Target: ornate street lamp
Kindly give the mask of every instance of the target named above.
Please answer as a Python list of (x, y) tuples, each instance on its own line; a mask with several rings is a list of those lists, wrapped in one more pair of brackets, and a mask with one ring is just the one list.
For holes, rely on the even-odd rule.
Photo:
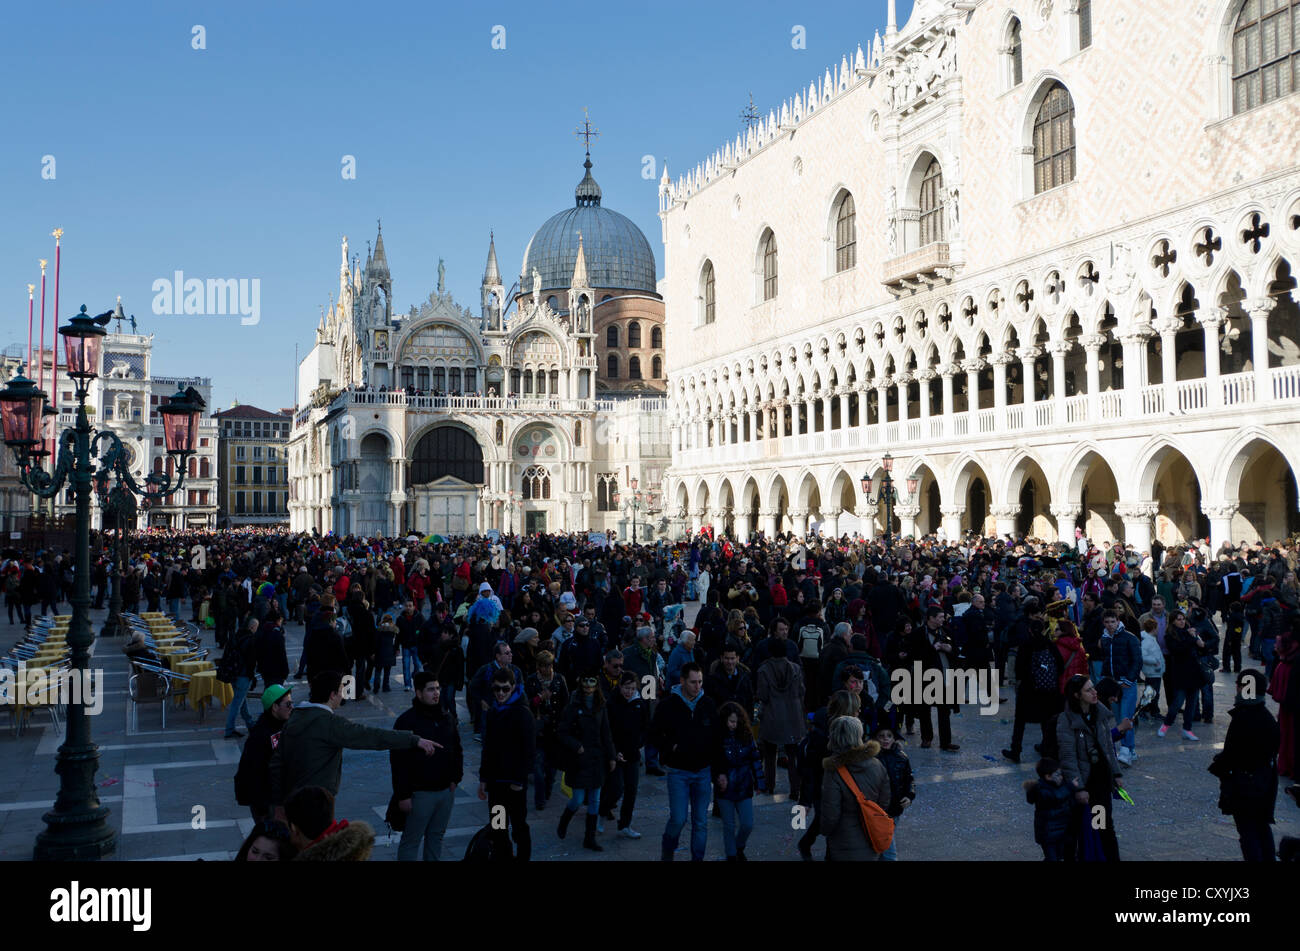
[[(68, 376), (75, 382), (77, 406), (74, 426), (63, 431), (57, 440), (58, 452), (50, 473), (40, 467), (45, 451), (38, 448), (41, 395), (30, 381), (19, 375), (0, 394), (0, 423), (6, 444), (13, 450), (21, 483), (40, 499), (52, 499), (67, 486), (74, 492), (76, 526), (75, 577), (68, 641), (71, 652), (71, 675), (86, 683), (93, 634), (90, 625), (90, 568), (89, 559), (90, 495), (97, 480), (104, 482), (110, 475), (136, 495), (159, 500), (182, 488), (187, 458), (193, 452), (202, 402), (193, 391), (179, 393), (162, 409), (167, 452), (178, 460), (179, 477), (174, 487), (163, 475), (150, 475), (143, 487), (136, 483), (127, 466), (125, 448), (113, 432), (92, 430), (86, 408), (89, 383), (97, 376), (102, 342), (111, 312), (91, 318), (84, 307), (59, 332), (64, 339)], [(99, 802), (94, 778), (99, 762), (98, 747), (93, 742), (81, 690), (67, 709), (66, 741), (59, 749), (56, 766), (61, 785), (52, 810), (43, 815), (47, 828), (36, 838), (35, 860), (95, 860), (114, 851), (116, 835), (106, 822), (110, 810)]]
[[(893, 458), (887, 451), (882, 459), (883, 472), (876, 501), (877, 505), (884, 505), (886, 512), (885, 530), (883, 540), (887, 552), (892, 546), (893, 509), (897, 498), (892, 477)], [(870, 501), (873, 480), (869, 473), (864, 473), (860, 480), (864, 496)], [(914, 491), (915, 479), (908, 479), (909, 491)]]

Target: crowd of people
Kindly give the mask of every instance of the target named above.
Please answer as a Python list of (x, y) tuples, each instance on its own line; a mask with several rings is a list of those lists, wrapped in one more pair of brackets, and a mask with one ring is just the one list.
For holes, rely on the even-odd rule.
[[(141, 601), (180, 617), (183, 601), (224, 651), (219, 675), (233, 684), (225, 735), (245, 739), (235, 790), (258, 824), (244, 852), (250, 857), (370, 852), (374, 830), (332, 818), (344, 748), (389, 749), (393, 782), (388, 820), (402, 830), (399, 858), (438, 860), (464, 769), (463, 740), (481, 744), (477, 790), (493, 817), (470, 851), (495, 858), (532, 856), (532, 830), (560, 782), (563, 804), (553, 815), (561, 839), (581, 811), (584, 848), (601, 852), (605, 828), (634, 840), (638, 786), (664, 779), (671, 813), (660, 837), (662, 859), (672, 860), (689, 821), (689, 857), (705, 858), (710, 812), (721, 819), (726, 859), (741, 862), (755, 825), (754, 795), (786, 792), (807, 818), (797, 849), (806, 861), (822, 836), (828, 860), (897, 858), (892, 829), (918, 794), (906, 750), (919, 727), (921, 746), (955, 753), (951, 695), (894, 698), (897, 672), (976, 670), (1015, 692), (1014, 726), (1004, 758), (1020, 763), (1028, 730), (1039, 758), (1025, 797), (1034, 805), (1033, 834), (1047, 859), (1119, 859), (1111, 805), (1142, 744), (1159, 742), (1180, 717), (1183, 740), (1196, 743), (1196, 723), (1215, 721), (1213, 685), (1220, 676), (1237, 688), (1223, 750), (1209, 765), (1224, 790), (1219, 806), (1235, 819), (1245, 859), (1273, 859), (1272, 822), (1280, 778), (1295, 781), (1300, 549), (1289, 543), (1209, 549), (1206, 543), (1142, 552), (1076, 535), (1075, 545), (969, 536), (961, 541), (758, 538), (744, 544), (706, 532), (685, 541), (630, 545), (587, 534), (441, 540), (364, 538), (252, 530), (205, 533), (147, 532), (133, 536), (131, 562), (118, 572), (106, 547), (94, 570), (99, 605), (115, 575), (128, 611)], [(65, 559), (14, 557), (0, 565), (11, 610), (58, 604), (71, 582)], [(347, 702), (394, 690), (410, 692), (411, 704), (389, 731), (363, 726), (335, 713)], [(293, 623), (304, 629), (302, 655), (290, 664), (284, 630)], [(247, 699), (261, 678), (263, 713), (255, 718)], [(306, 678), (309, 700), (294, 705), (291, 684)], [(348, 848), (319, 849), (337, 834)], [(699, 603), (689, 628), (684, 604)]]

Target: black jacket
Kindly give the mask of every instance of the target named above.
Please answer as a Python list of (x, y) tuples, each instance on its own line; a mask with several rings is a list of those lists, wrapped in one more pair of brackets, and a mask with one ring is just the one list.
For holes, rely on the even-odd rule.
[(909, 757), (896, 745), (887, 750), (882, 749), (878, 755), (879, 760), (885, 767), (889, 777), (891, 794), (890, 804), (886, 811), (890, 817), (896, 817), (902, 814), (903, 808), (899, 801), (904, 798), (914, 801), (916, 797), (916, 790)]
[(607, 711), (601, 698), (593, 698), (590, 708), (584, 701), (584, 694), (579, 690), (572, 695), (561, 717), (557, 732), (561, 753), (561, 764), (565, 770), (567, 784), (574, 790), (600, 788), (609, 771), (608, 764), (615, 759), (616, 752)]
[(658, 706), (651, 725), (650, 742), (661, 752), (661, 762), (666, 766), (682, 770), (694, 772), (709, 768), (713, 761), (713, 749), (717, 726), (717, 709), (712, 700), (701, 692), (693, 710), (680, 694), (678, 685)]
[(635, 764), (640, 762), (640, 749), (644, 744), (650, 728), (650, 704), (639, 693), (630, 701), (625, 699), (620, 691), (616, 691), (610, 699), (607, 707), (611, 731), (616, 752), (622, 754), (627, 762)]
[(522, 684), (518, 684), (504, 706), (491, 701), (485, 715), (483, 745), (479, 776), (483, 783), (500, 782), (523, 785), (533, 772), (536, 746), (536, 725), (524, 696)]
[(1041, 844), (1062, 842), (1067, 833), (1072, 811), (1073, 791), (1063, 782), (1054, 786), (1039, 779), (1025, 781), (1026, 801), (1035, 806), (1034, 826), (1035, 842)]
[(728, 676), (719, 661), (714, 663), (704, 682), (704, 691), (713, 701), (719, 709), (727, 702), (737, 702), (752, 718), (755, 696), (755, 692), (752, 674), (744, 665), (738, 664), (735, 673)]
[(1216, 755), (1209, 770), (1220, 779), (1220, 810), (1240, 819), (1273, 821), (1278, 782), (1276, 770), (1276, 760), (1280, 739), (1280, 730), (1276, 720), (1265, 704), (1263, 697), (1255, 700), (1239, 701), (1228, 711), (1231, 719), (1225, 738), (1223, 750)]
[(250, 730), (242, 752), (234, 780), (236, 801), (241, 805), (269, 810), (271, 801), (270, 780), (270, 763), (275, 744), (284, 725), (284, 721), (276, 719), (270, 711), (265, 711)]
[(418, 610), (408, 617), (403, 609), (394, 619), (398, 629), (397, 644), (404, 649), (415, 649), (418, 643), (420, 628), (426, 621)]
[(309, 679), (321, 672), (330, 671), (344, 674), (351, 670), (351, 663), (341, 637), (330, 624), (334, 615), (326, 616), (318, 613), (310, 623), (309, 629), (304, 641), (304, 651)]
[(439, 743), (442, 747), (429, 756), (419, 749), (389, 751), (393, 790), (398, 800), (407, 799), (414, 791), (442, 791), (463, 780), (463, 752), (459, 735), (454, 723), (440, 707), (431, 707), (414, 698), (411, 707), (397, 718), (393, 729), (410, 731), (421, 737)]
[(290, 671), (287, 656), (283, 629), (277, 625), (265, 625), (260, 627), (256, 637), (256, 665), (265, 685), (282, 684), (288, 682)]
[(465, 656), (460, 644), (460, 638), (454, 635), (444, 642), (440, 642), (433, 652), (428, 668), (434, 672), (442, 686), (462, 690), (465, 684)]

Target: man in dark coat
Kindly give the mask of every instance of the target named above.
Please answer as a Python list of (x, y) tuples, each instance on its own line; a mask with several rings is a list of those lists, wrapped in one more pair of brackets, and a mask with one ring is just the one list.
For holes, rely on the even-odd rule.
[(1228, 712), (1231, 719), (1225, 738), (1223, 750), (1215, 756), (1209, 770), (1220, 779), (1220, 810), (1232, 816), (1237, 829), (1244, 860), (1274, 862), (1274, 841), (1270, 826), (1273, 822), (1278, 783), (1276, 759), (1280, 738), (1279, 726), (1264, 702), (1265, 679), (1257, 670), (1246, 670), (1239, 675), (1236, 705)]
[(414, 696), (411, 707), (396, 719), (394, 729), (407, 731), (441, 745), (432, 756), (425, 756), (417, 750), (390, 750), (393, 793), (399, 809), (408, 815), (398, 851), (398, 861), (415, 861), (421, 854), (424, 861), (440, 860), (443, 837), (451, 816), (456, 788), (463, 778), (463, 750), (455, 724), (442, 708), (439, 683), (430, 671), (422, 671), (414, 676)]
[(1024, 622), (1028, 631), (1027, 641), (1018, 647), (1016, 666), (1016, 703), (1011, 748), (1002, 750), (1002, 755), (1013, 762), (1019, 762), (1026, 725), (1031, 722), (1041, 724), (1044, 748), (1048, 745), (1051, 719), (1061, 712), (1063, 702), (1059, 687), (1060, 676), (1064, 666), (1059, 653), (1048, 637), (1041, 604), (1037, 599), (1029, 598), (1024, 603)]
[(322, 596), (320, 609), (311, 617), (303, 646), (306, 671), (310, 681), (318, 674), (329, 671), (345, 674), (349, 672), (351, 665), (341, 637), (334, 626), (335, 614), (333, 596)]
[(254, 820), (260, 822), (271, 817), (271, 787), (270, 768), (271, 758), (284, 725), (293, 710), (293, 700), (289, 689), (273, 681), (264, 691), (262, 697), (263, 713), (251, 729), (243, 748), (234, 781), (236, 801), (242, 805), (248, 806)]
[(490, 814), (497, 815), (496, 806), (503, 806), (507, 827), (497, 829), (498, 823), (493, 823), (493, 835), (497, 842), (494, 854), (504, 856), (510, 853), (509, 839), (513, 838), (517, 851), (515, 857), (522, 862), (531, 858), (531, 832), (526, 819), (526, 782), (534, 767), (536, 743), (535, 720), (528, 706), (523, 687), (510, 667), (502, 667), (493, 672), (490, 686), (492, 699), (484, 717), (483, 746), (479, 776), (479, 799), (488, 801)]
[(819, 696), (828, 699), (836, 688), (833, 681), (833, 675), (836, 668), (851, 652), (852, 626), (846, 621), (841, 621), (835, 625), (832, 637), (822, 651), (820, 662), (819, 680), (820, 688)]
[(264, 686), (287, 683), (289, 678), (289, 667), (281, 618), (277, 607), (272, 607), (264, 623), (259, 627), (256, 640), (257, 669), (262, 678)]
[(691, 852), (692, 861), (704, 861), (707, 844), (708, 805), (711, 797), (713, 752), (718, 726), (717, 710), (713, 702), (703, 691), (703, 672), (698, 664), (691, 662), (683, 666), (679, 683), (654, 712), (649, 743), (659, 749), (663, 764), (669, 769), (670, 814), (661, 842), (662, 861), (671, 861), (689, 810), (692, 825)]
[(749, 716), (754, 708), (755, 693), (752, 673), (739, 660), (738, 652), (733, 644), (724, 647), (720, 658), (714, 662), (705, 680), (704, 691), (719, 709), (727, 702), (737, 702)]

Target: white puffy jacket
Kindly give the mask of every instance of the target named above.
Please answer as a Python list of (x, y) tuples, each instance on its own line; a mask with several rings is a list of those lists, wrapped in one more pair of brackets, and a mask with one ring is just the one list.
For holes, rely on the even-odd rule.
[(1158, 642), (1154, 635), (1142, 631), (1141, 638), (1142, 672), (1145, 679), (1151, 680), (1163, 677), (1166, 667), (1166, 663)]

